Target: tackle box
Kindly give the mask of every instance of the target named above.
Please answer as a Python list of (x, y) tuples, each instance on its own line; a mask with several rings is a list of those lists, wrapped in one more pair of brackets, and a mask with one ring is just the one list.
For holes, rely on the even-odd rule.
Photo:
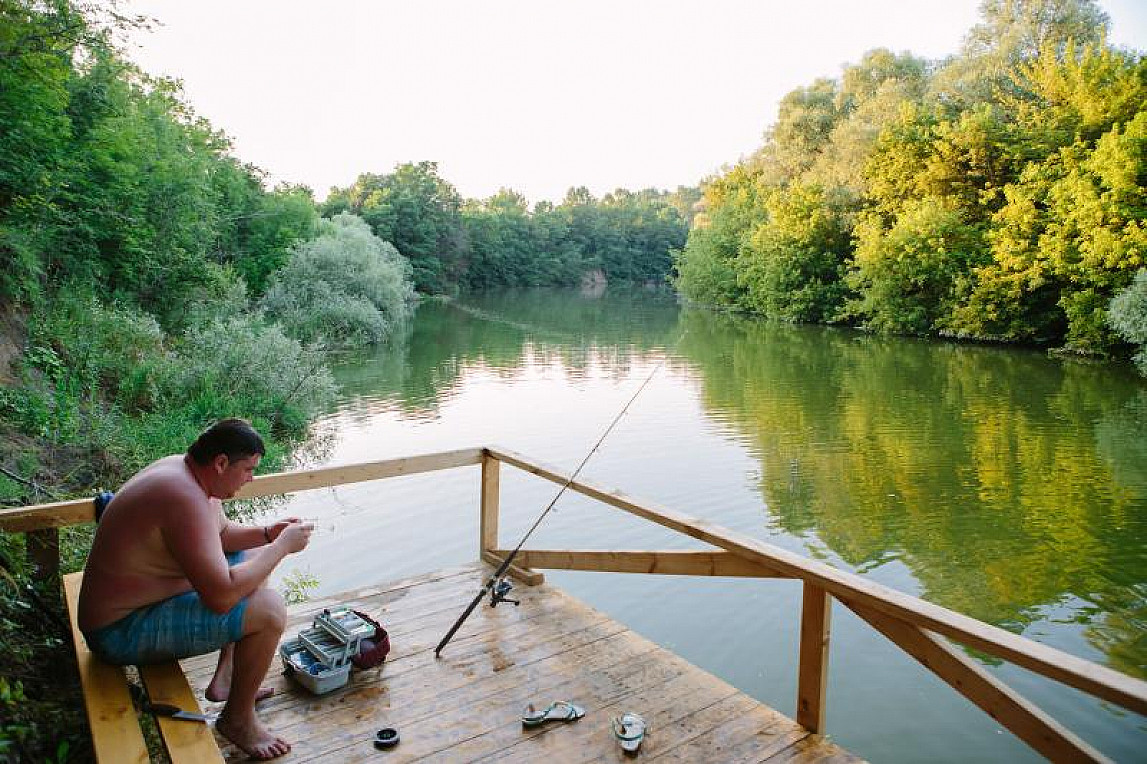
[(323, 609), (314, 619), (311, 627), (301, 631), (294, 637), (283, 642), (279, 649), (285, 672), (314, 694), (323, 694), (342, 687), (348, 682), (352, 657), (358, 653), (362, 639), (373, 635), (374, 627), (348, 608)]

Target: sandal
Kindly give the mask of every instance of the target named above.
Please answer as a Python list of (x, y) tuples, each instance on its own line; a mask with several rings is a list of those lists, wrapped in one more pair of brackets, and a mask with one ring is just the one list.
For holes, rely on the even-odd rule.
[(574, 721), (581, 718), (585, 715), (585, 709), (566, 701), (555, 701), (542, 711), (538, 711), (532, 703), (525, 708), (520, 717), (523, 726), (530, 727), (539, 725), (549, 721)]
[(644, 739), (647, 731), (647, 725), (643, 717), (637, 714), (628, 712), (619, 717), (614, 717), (612, 721), (613, 733), (624, 751), (628, 753), (636, 753)]

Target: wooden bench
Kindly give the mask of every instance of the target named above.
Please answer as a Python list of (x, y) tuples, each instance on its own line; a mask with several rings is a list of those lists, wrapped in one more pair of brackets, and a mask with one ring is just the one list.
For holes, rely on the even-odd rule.
[[(82, 573), (73, 573), (62, 578), (71, 625), (73, 641), (88, 719), (97, 760), (106, 764), (137, 763), (146, 764), (150, 757), (132, 700), (123, 667), (107, 664), (91, 653), (78, 626), (77, 609)], [(173, 764), (224, 761), (210, 726), (202, 723), (176, 720), (166, 717), (156, 717), (157, 723), (163, 743)], [(188, 711), (200, 712), (200, 708), (178, 662), (174, 661), (138, 668), (151, 702), (172, 704)]]

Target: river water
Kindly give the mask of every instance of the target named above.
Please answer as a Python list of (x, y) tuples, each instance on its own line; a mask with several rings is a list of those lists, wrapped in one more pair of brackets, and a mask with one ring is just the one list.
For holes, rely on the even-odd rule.
[[(1147, 678), (1147, 385), (1128, 367), (1052, 357), (1037, 351), (874, 336), (841, 329), (780, 325), (680, 307), (671, 296), (643, 291), (586, 295), (574, 291), (528, 290), (424, 302), (400, 340), (376, 352), (343, 360), (335, 370), (342, 389), (337, 405), (317, 422), (308, 466), (341, 464), (496, 443), (571, 472), (649, 374), (663, 364), (581, 474), (588, 479), (777, 545), (1141, 678)], [(547, 580), (789, 716), (795, 715), (800, 585), (794, 581), (671, 577), (551, 571)], [(318, 579), (318, 595), (473, 561), (477, 550), (479, 469), (467, 468), (302, 493), (274, 512), (312, 517), (319, 528), (308, 550), (287, 561), (279, 575), (306, 573)], [(837, 743), (876, 762), (1035, 761), (1038, 757), (999, 725), (837, 603), (833, 612), (826, 730)], [(1007, 664), (978, 657), (985, 667), (1099, 749), (1119, 761), (1147, 760), (1147, 719)], [(698, 542), (568, 492), (530, 541), (536, 548), (699, 549)], [(554, 495), (557, 486), (503, 466), (501, 544), (512, 547)]]

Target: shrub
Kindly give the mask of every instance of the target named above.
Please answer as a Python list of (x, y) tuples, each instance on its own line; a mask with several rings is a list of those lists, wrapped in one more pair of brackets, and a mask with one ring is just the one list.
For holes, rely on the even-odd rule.
[(382, 342), (409, 313), (413, 292), (410, 265), (392, 245), (374, 236), (365, 222), (351, 214), (341, 213), (329, 221), (323, 221), (316, 239), (297, 245), (286, 266), (274, 275), (262, 304), (270, 316), (281, 322), (292, 337), (307, 342), (321, 341), (335, 345), (362, 345)]
[(1147, 376), (1147, 269), (1141, 269), (1136, 275), (1131, 285), (1122, 291), (1111, 301), (1108, 311), (1109, 325), (1126, 340), (1141, 347), (1134, 359), (1141, 372)]
[(264, 419), (274, 427), (300, 432), (308, 415), (325, 405), (335, 390), (333, 379), (318, 348), (304, 346), (286, 335), (278, 325), (264, 323), (258, 316), (242, 316), (228, 319), (217, 319), (189, 331), (177, 345), (171, 374), (166, 381), (164, 395), (170, 402), (183, 404), (207, 421), (228, 415), (241, 415), (251, 419)]

